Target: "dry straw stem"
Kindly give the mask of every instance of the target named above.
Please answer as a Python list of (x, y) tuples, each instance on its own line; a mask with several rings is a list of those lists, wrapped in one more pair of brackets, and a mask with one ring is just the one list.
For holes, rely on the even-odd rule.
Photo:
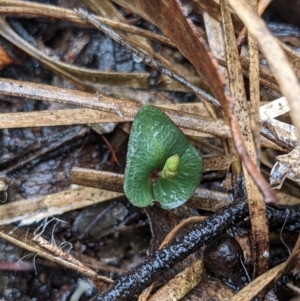
[(268, 102), (260, 107), (259, 112), (260, 110), (260, 119), (262, 120), (266, 120), (271, 118), (275, 118), (279, 116), (283, 115), (289, 112), (290, 110), (289, 104), (288, 103), (285, 97), (281, 97), (272, 101)]
[(202, 188), (197, 188), (194, 193), (190, 198), (187, 203), (189, 207), (195, 208), (200, 210), (204, 210), (208, 211), (215, 212), (225, 206), (228, 205), (233, 202), (233, 198), (232, 194), (221, 192), (211, 190)]
[[(126, 101), (102, 95), (99, 93), (95, 93), (95, 94), (67, 89), (63, 89), (46, 85), (10, 80), (2, 78), (0, 80), (0, 91), (3, 95), (29, 98), (33, 99), (65, 104), (93, 109), (118, 114), (121, 118), (122, 116), (134, 118), (141, 106), (140, 104), (129, 101)], [(212, 119), (207, 117), (203, 117), (198, 115), (179, 112), (162, 109), (179, 127), (195, 130), (217, 136), (228, 138), (231, 136), (230, 130), (224, 121)]]
[(27, 112), (5, 113), (0, 114), (0, 129), (16, 128), (37, 127), (52, 126), (69, 125), (88, 124), (97, 123), (120, 122), (129, 122), (133, 120), (133, 118), (127, 117), (121, 117), (113, 113), (103, 112), (91, 109), (67, 109), (63, 110), (57, 110), (39, 111)]
[[(26, 112), (4, 113), (0, 113), (0, 129), (35, 127), (68, 125), (91, 124), (99, 123), (122, 122), (127, 122), (132, 121), (135, 117), (129, 117), (117, 115), (117, 114), (90, 109), (82, 109), (77, 109), (51, 110), (46, 111)], [(290, 126), (290, 130), (286, 129), (287, 125), (274, 119), (268, 119), (264, 118), (262, 129), (263, 132), (266, 126), (271, 126), (275, 133), (283, 133), (279, 136), (282, 141), (278, 141), (277, 136), (272, 136), (274, 139), (274, 143), (263, 136), (260, 137), (262, 145), (265, 147), (282, 151), (284, 150), (276, 143), (282, 144), (285, 149), (289, 149), (289, 145), (297, 145), (297, 139), (295, 139), (289, 134), (293, 133), (293, 126)], [(216, 158), (204, 158), (208, 161), (216, 161), (214, 162), (206, 162), (209, 164), (210, 170), (214, 170), (217, 168), (224, 170), (232, 160), (229, 156), (225, 156), (222, 162), (216, 160)], [(211, 134), (202, 132), (192, 129), (181, 128), (185, 135), (192, 137), (213, 137)], [(186, 106), (180, 105), (179, 106), (171, 104), (172, 105), (158, 105), (159, 108), (181, 111), (182, 110), (188, 113), (192, 110), (186, 110)], [(197, 110), (197, 114), (207, 116), (206, 111)], [(214, 121), (211, 119), (212, 127), (216, 127)], [(203, 109), (200, 103), (196, 105)], [(222, 136), (222, 131), (218, 136)], [(227, 134), (225, 129), (225, 135)], [(209, 127), (207, 129), (209, 132)]]
[[(123, 185), (124, 175), (103, 171), (99, 171), (77, 167), (73, 167), (70, 173), (70, 182), (76, 184), (91, 187), (123, 193)], [(201, 209), (214, 212), (220, 208), (233, 202), (232, 194), (223, 193), (202, 188), (197, 188), (195, 192), (189, 201), (189, 205), (195, 208)]]
[[(234, 101), (234, 114), (237, 118), (239, 127), (243, 129), (242, 133), (246, 149), (250, 156), (253, 162), (257, 162), (257, 154), (252, 132), (252, 129), (249, 111), (241, 66), (239, 60), (239, 56), (231, 18), (226, 0), (221, 0), (220, 3), (224, 33), (226, 52), (227, 67), (231, 96)], [(264, 256), (265, 252), (269, 252), (268, 237), (268, 231), (266, 213), (266, 209), (263, 197), (246, 167), (243, 164), (243, 170), (248, 201), (249, 210), (251, 219), (251, 247), (252, 257), (254, 261), (254, 267), (253, 274), (254, 278), (263, 273), (268, 269), (269, 258)], [(258, 106), (259, 96), (259, 90), (257, 86), (256, 88), (255, 94), (257, 110), (257, 116), (259, 116)]]
[(91, 187), (123, 193), (123, 187), (124, 175), (105, 171), (98, 171), (90, 169), (83, 168), (77, 167), (72, 167), (70, 174), (70, 183), (86, 186)]
[[(260, 94), (259, 71), (259, 55), (257, 42), (253, 36), (250, 33), (248, 37), (249, 55), (249, 60), (250, 64), (249, 66), (250, 102), (250, 111), (251, 125), (252, 131), (254, 138), (254, 143), (256, 151), (257, 161), (257, 166), (259, 166), (260, 160), (261, 147), (260, 138)], [(257, 0), (252, 0), (249, 2), (255, 10), (257, 10)], [(266, 2), (263, 0), (263, 5)]]
[(291, 110), (290, 114), (293, 122), (297, 130), (298, 136), (298, 143), (300, 136), (300, 120), (297, 115), (299, 114), (300, 110), (300, 89), (298, 80), (289, 63), (282, 49), (274, 36), (271, 34), (263, 20), (256, 14), (245, 0), (228, 0), (230, 5), (244, 23), (250, 33), (257, 39), (260, 49), (268, 61), (270, 67), (277, 81), (284, 96), (285, 96), (289, 103)]
[[(203, 12), (203, 18), (205, 26), (205, 30), (207, 37), (207, 41), (212, 52), (215, 57), (225, 60), (225, 50), (223, 34), (222, 26), (220, 22), (215, 19), (206, 12)], [(227, 140), (222, 138), (221, 142), (223, 150), (226, 155), (231, 153), (233, 159), (228, 166), (227, 170), (230, 170), (230, 168), (234, 171), (238, 169), (240, 171), (241, 167), (240, 166), (240, 161), (237, 155), (232, 139)], [(207, 104), (208, 111), (212, 111), (211, 116), (216, 118), (218, 117), (225, 118), (224, 113), (220, 110), (215, 109), (217, 108), (209, 108)], [(227, 80), (227, 71), (225, 67), (220, 67), (220, 69), (223, 73), (226, 80)], [(205, 161), (204, 166), (207, 166), (206, 163)]]
[(85, 5), (86, 5), (94, 12), (99, 15), (107, 18), (111, 18), (112, 20), (121, 21), (125, 21), (124, 15), (122, 15), (120, 11), (118, 11), (116, 7), (109, 1), (111, 0), (84, 0)]
[[(121, 117), (116, 114), (89, 109), (66, 109), (62, 110), (54, 110), (26, 112), (0, 113), (0, 129), (19, 128), (52, 126), (75, 125), (85, 124), (106, 123), (129, 122), (133, 121), (134, 117)], [(202, 133), (194, 130), (182, 129), (183, 132), (187, 135), (197, 137), (214, 137), (211, 135)], [(263, 138), (264, 142), (264, 146), (272, 148), (278, 149), (277, 145)], [(224, 166), (228, 166), (229, 162), (229, 158), (225, 158), (225, 161), (219, 162)], [(175, 105), (164, 106), (165, 108), (174, 109), (178, 111)]]
[(53, 194), (17, 201), (10, 203), (4, 204), (0, 206), (0, 226), (16, 222), (21, 222), (22, 225), (31, 224), (36, 221), (44, 219), (51, 216), (74, 210), (95, 204), (114, 199), (123, 195), (123, 194), (117, 192), (85, 187), (81, 187), (68, 190)]
[(299, 288), (290, 282), (289, 282), (285, 285), (292, 290), (296, 295), (297, 295), (299, 296), (290, 300), (294, 301), (299, 301), (300, 299), (299, 297), (300, 293), (300, 288)]
[[(64, 260), (74, 264), (81, 268), (85, 269), (86, 267), (79, 261), (69, 254), (60, 249), (55, 245), (50, 243), (39, 235), (35, 235), (32, 239), (32, 241), (37, 243), (39, 246), (48, 251), (53, 255), (56, 256), (60, 257)], [(113, 281), (108, 281), (111, 282)]]
[[(37, 127), (48, 126), (72, 125), (81, 124), (105, 123), (112, 122), (128, 122), (133, 121), (133, 117), (122, 116), (113, 113), (103, 112), (98, 110), (88, 109), (80, 109), (48, 110), (43, 111), (24, 112), (4, 113), (0, 113), (0, 129), (15, 128)], [(201, 103), (189, 104), (176, 104), (158, 105), (159, 108), (167, 109), (190, 113), (198, 114), (204, 116), (209, 116)], [(192, 136), (198, 136), (203, 137), (203, 133), (198, 132), (191, 130), (186, 130), (182, 130)], [(74, 98), (76, 93), (74, 90)], [(208, 135), (206, 136), (213, 137)]]
[[(43, 111), (25, 112), (4, 113), (0, 113), (0, 129), (33, 127), (52, 126), (69, 125), (90, 124), (99, 123), (122, 122), (127, 122), (132, 121), (134, 117), (121, 116), (114, 113), (104, 112), (98, 110), (88, 109), (71, 109)], [(193, 137), (213, 137), (211, 134), (198, 131), (191, 129), (180, 128), (187, 135)], [(193, 110), (187, 110), (187, 106), (170, 104), (171, 105), (158, 105), (159, 108), (181, 111), (182, 110), (188, 113)], [(281, 147), (262, 136), (261, 137), (262, 141), (261, 142), (264, 147), (275, 149), (282, 151)], [(197, 114), (207, 116), (206, 111), (202, 108), (201, 103), (196, 105), (204, 110), (197, 110)], [(229, 164), (229, 157), (226, 157), (222, 164), (221, 169)], [(215, 122), (211, 118), (212, 127), (215, 128)], [(222, 132), (218, 134), (222, 137)], [(76, 92), (74, 90), (74, 98)], [(226, 127), (225, 129), (225, 136), (226, 134)], [(193, 105), (194, 109), (195, 105)]]
[(8, 225), (1, 228), (0, 233), (0, 238), (4, 239), (13, 244), (31, 253), (39, 256), (57, 264), (67, 269), (70, 269), (82, 275), (82, 276), (90, 278), (95, 281), (100, 281), (104, 289), (107, 284), (112, 282), (112, 280), (108, 278), (99, 275), (94, 271), (86, 267), (83, 268), (71, 262), (67, 261), (62, 258), (53, 255), (43, 250), (43, 248), (33, 241), (33, 235), (20, 229), (18, 229), (13, 226)]

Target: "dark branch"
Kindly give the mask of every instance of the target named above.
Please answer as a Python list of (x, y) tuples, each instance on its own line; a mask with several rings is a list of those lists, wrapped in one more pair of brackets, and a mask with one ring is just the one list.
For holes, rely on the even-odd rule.
[(225, 207), (205, 220), (203, 223), (197, 225), (189, 231), (181, 238), (177, 238), (174, 242), (155, 252), (153, 256), (147, 259), (138, 266), (122, 276), (114, 282), (114, 283), (106, 292), (99, 294), (96, 298), (97, 301), (101, 301), (126, 300), (134, 295), (140, 293), (157, 278), (160, 274), (173, 266), (178, 262), (182, 260), (194, 252), (200, 247), (206, 244), (216, 238), (232, 225), (236, 224), (244, 219), (248, 214), (248, 209), (246, 201), (240, 201)]

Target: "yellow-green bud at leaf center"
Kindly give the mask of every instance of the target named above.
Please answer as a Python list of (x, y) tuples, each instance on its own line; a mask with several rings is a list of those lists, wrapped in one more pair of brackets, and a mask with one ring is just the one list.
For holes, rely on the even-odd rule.
[(172, 179), (173, 178), (177, 175), (178, 167), (180, 162), (180, 158), (179, 155), (176, 154), (168, 158), (165, 163), (164, 167), (162, 171), (158, 173), (158, 176), (168, 179)]

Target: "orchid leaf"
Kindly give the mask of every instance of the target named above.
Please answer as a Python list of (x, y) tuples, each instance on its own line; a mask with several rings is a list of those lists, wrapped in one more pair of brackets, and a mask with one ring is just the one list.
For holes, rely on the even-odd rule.
[(145, 207), (156, 201), (160, 203), (162, 208), (169, 209), (177, 207), (183, 204), (193, 193), (200, 181), (203, 169), (203, 165), (202, 160), (195, 148), (191, 145), (182, 132), (162, 111), (148, 105), (144, 105), (137, 114), (133, 124), (129, 140), (124, 182), (124, 190), (127, 197), (132, 204), (139, 207)]

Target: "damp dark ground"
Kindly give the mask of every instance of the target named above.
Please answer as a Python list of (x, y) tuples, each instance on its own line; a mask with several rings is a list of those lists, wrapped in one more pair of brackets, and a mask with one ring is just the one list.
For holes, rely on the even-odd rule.
[[(74, 166), (123, 173), (126, 157), (129, 124), (118, 124), (113, 130), (103, 134), (104, 138), (87, 125), (0, 130), (0, 171), (8, 183), (7, 202), (53, 193), (68, 189), (70, 169)], [(49, 241), (55, 241), (58, 246), (64, 243), (74, 257), (79, 259), (86, 265), (93, 268), (101, 275), (115, 279), (144, 260), (152, 251), (157, 249), (168, 232), (182, 220), (191, 216), (199, 215), (198, 211), (184, 206), (176, 210), (164, 211), (157, 207), (153, 207), (146, 210), (133, 207), (125, 197), (57, 216), (60, 222), (52, 221), (44, 231), (43, 237)], [(39, 41), (52, 50), (58, 59), (91, 68), (121, 72), (150, 72), (154, 90), (159, 74), (135, 59), (119, 45), (98, 31), (90, 29), (81, 29), (66, 23), (52, 22), (40, 19), (27, 19), (17, 18), (8, 20), (13, 28), (25, 39), (33, 44)], [(13, 245), (4, 240), (0, 240), (0, 300), (71, 300), (73, 294), (83, 281), (89, 284), (89, 288), (77, 300), (83, 301), (88, 300), (97, 293), (91, 281)], [(0, 36), (0, 44), (14, 61), (0, 71), (0, 77), (66, 87), (72, 87), (67, 81), (63, 80)], [(207, 266), (214, 265), (214, 261), (220, 261), (220, 268), (209, 272), (210, 278), (204, 281), (214, 283), (214, 287), (209, 293), (198, 287), (184, 299), (187, 300), (205, 300), (209, 297), (214, 298), (212, 291), (217, 291), (222, 284), (219, 279), (232, 279), (226, 289), (232, 290), (241, 285), (240, 280), (247, 281), (245, 273), (235, 266), (236, 261), (229, 266), (223, 266), (220, 258), (214, 252), (217, 247), (214, 242), (205, 252)], [(65, 107), (44, 102), (0, 95), (1, 100), (0, 113), (42, 110)], [(265, 18), (274, 25), (279, 18), (281, 24), (287, 24), (286, 30), (295, 30), (299, 34), (297, 26), (300, 9), (298, 5), (291, 15), (286, 15), (285, 10), (281, 10), (282, 1), (275, 1)], [(272, 251), (272, 266), (282, 262), (288, 255), (287, 250), (275, 239), (278, 243)], [(190, 93), (166, 93), (166, 97), (173, 102), (193, 102), (196, 98)], [(202, 250), (169, 271), (156, 285), (160, 285), (201, 254)], [(130, 22), (144, 28), (155, 31), (153, 26), (127, 11), (119, 9)], [(227, 237), (222, 237), (218, 245), (229, 245), (229, 249), (236, 259), (241, 255), (240, 246)], [(84, 7), (81, 1), (59, 1), (42, 1), (43, 2), (69, 8)], [(33, 232), (41, 222), (21, 227), (24, 231)], [(219, 180), (205, 182), (206, 187), (215, 187), (219, 184)], [(74, 54), (74, 46), (84, 42), (84, 47)], [(116, 163), (106, 140), (109, 142), (118, 160)], [(291, 247), (295, 241), (295, 236), (288, 238), (288, 243)], [(102, 92), (110, 94), (109, 87)], [(287, 301), (290, 292), (284, 293)]]

